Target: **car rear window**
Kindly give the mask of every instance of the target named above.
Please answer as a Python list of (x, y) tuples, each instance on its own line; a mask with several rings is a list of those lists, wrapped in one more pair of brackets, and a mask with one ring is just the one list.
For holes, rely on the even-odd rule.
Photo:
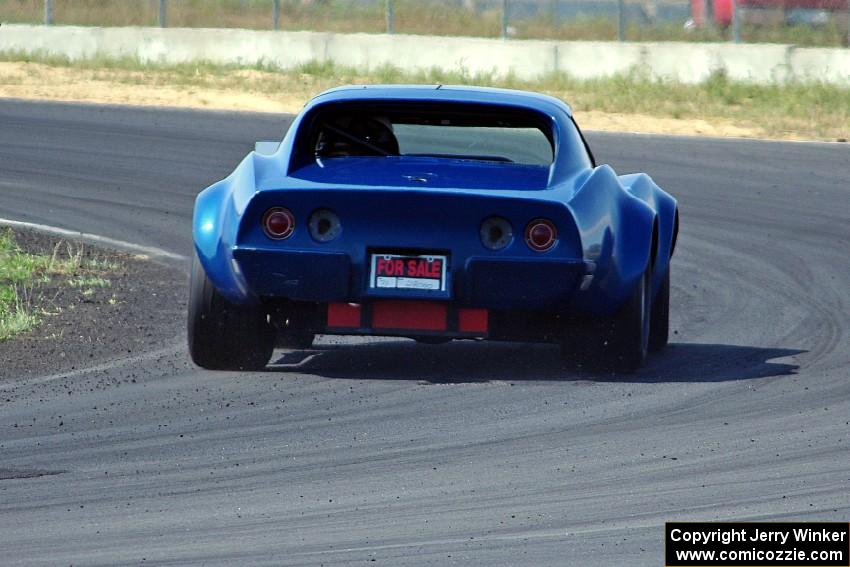
[(553, 158), (553, 151), (548, 139), (540, 129), (531, 127), (467, 126), (405, 124), (394, 124), (394, 132), (398, 140), (401, 155), (443, 155), (448, 157), (503, 161), (532, 165), (550, 165)]
[(554, 158), (551, 127), (544, 118), (532, 112), (506, 108), (485, 108), (456, 105), (423, 106), (419, 105), (388, 105), (379, 107), (347, 107), (330, 110), (316, 117), (311, 138), (314, 155), (319, 158), (362, 156), (410, 156), (514, 163), (526, 165), (550, 166)]

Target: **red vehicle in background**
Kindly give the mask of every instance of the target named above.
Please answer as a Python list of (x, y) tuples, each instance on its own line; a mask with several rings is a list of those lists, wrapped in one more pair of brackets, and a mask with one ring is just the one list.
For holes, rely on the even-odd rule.
[[(737, 0), (737, 8), (765, 10), (774, 10), (781, 13), (793, 10), (814, 10), (834, 12), (842, 12), (847, 11), (850, 0)], [(733, 0), (692, 0), (692, 15), (694, 24), (701, 27), (708, 19), (716, 25), (725, 27), (731, 24), (734, 11)]]

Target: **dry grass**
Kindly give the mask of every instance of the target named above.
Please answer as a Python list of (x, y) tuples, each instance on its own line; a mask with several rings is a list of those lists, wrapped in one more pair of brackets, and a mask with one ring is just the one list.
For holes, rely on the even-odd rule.
[(266, 67), (240, 68), (202, 63), (182, 65), (141, 65), (138, 61), (95, 59), (73, 63), (63, 59), (24, 56), (19, 54), (0, 54), (0, 66), (7, 65), (0, 74), (0, 96), (173, 106), (288, 112), (297, 112), (304, 102), (319, 92), (337, 85), (379, 83), (472, 84), (525, 89), (549, 93), (570, 103), (584, 128), (682, 134), (764, 137), (787, 139), (835, 140), (850, 138), (850, 89), (826, 84), (753, 85), (732, 81), (720, 74), (699, 85), (685, 85), (668, 81), (651, 80), (639, 74), (596, 80), (576, 80), (564, 75), (551, 75), (535, 82), (437, 69), (409, 74), (393, 67), (384, 67), (367, 72), (318, 62), (285, 71)]
[(46, 313), (37, 306), (36, 298), (40, 295), (40, 288), (58, 283), (79, 289), (83, 296), (89, 295), (94, 287), (106, 287), (112, 283), (105, 277), (110, 271), (120, 268), (116, 263), (88, 255), (83, 245), (61, 241), (57, 243), (50, 254), (33, 254), (22, 251), (18, 245), (11, 230), (0, 230), (0, 342), (37, 325)]

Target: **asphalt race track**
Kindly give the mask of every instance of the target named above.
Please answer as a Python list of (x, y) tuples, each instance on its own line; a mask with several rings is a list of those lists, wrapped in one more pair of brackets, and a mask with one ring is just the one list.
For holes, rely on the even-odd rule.
[[(183, 336), (165, 338), (162, 350), (62, 376), (0, 384), (0, 559), (2, 565), (662, 565), (663, 523), (670, 520), (850, 520), (850, 146), (604, 134), (588, 136), (598, 158), (622, 172), (646, 171), (681, 200), (682, 230), (673, 266), (672, 346), (636, 376), (621, 378), (576, 374), (560, 369), (556, 347), (460, 342), (434, 347), (406, 341), (322, 340), (312, 352), (276, 352), (276, 363), (265, 373), (204, 372), (188, 364)], [(52, 224), (190, 255), (190, 214), (195, 193), (225, 175), (258, 140), (281, 138), (288, 119), (278, 116), (2, 101), (0, 105), (0, 217)]]

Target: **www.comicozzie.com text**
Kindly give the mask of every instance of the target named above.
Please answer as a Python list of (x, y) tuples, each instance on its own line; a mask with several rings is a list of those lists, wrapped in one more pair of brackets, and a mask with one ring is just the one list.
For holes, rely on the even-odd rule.
[(808, 528), (764, 530), (757, 528), (752, 529), (744, 528), (718, 529), (707, 531), (692, 531), (675, 528), (670, 533), (670, 539), (677, 542), (681, 541), (696, 544), (719, 544), (727, 545), (733, 542), (776, 542), (785, 545), (792, 535), (795, 542), (842, 542), (846, 541), (847, 532), (838, 530), (815, 530)]

